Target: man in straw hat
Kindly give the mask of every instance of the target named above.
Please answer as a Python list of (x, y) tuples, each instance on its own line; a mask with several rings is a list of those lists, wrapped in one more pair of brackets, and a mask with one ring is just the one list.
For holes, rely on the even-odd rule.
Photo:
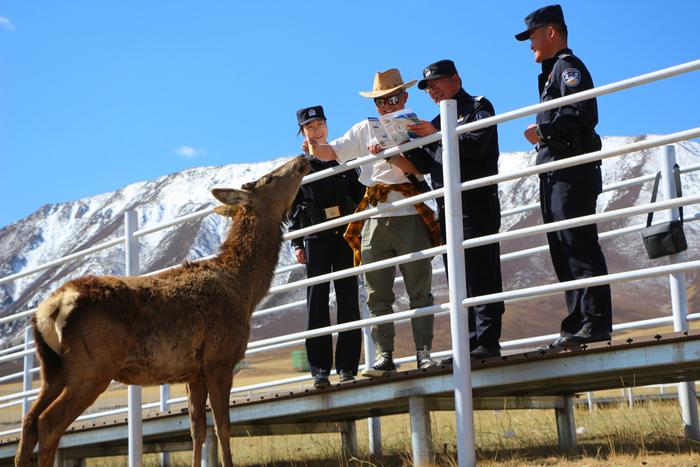
[[(371, 263), (439, 245), (439, 227), (433, 211), (423, 203), (378, 213), (365, 221), (352, 222), (348, 227), (345, 237), (355, 252), (355, 263)], [(364, 210), (369, 205), (379, 207), (420, 193), (416, 185), (410, 182), (406, 174), (416, 174), (423, 179), (411, 162), (399, 155), (387, 160), (371, 162), (361, 167), (360, 182), (367, 186), (365, 195), (358, 207), (358, 211)], [(369, 153), (376, 154), (382, 151), (380, 144), (372, 144), (367, 121), (362, 121), (355, 125), (341, 137), (327, 144), (305, 141), (302, 148), (309, 149), (318, 159), (346, 162)], [(417, 82), (404, 83), (399, 71), (394, 68), (376, 73), (372, 91), (360, 92), (361, 96), (372, 99), (380, 116), (404, 109), (408, 96), (407, 90)], [(434, 303), (431, 291), (432, 270), (429, 258), (400, 265), (412, 309), (430, 306)], [(384, 316), (393, 312), (395, 267), (365, 273), (368, 296), (368, 306), (373, 317)], [(377, 359), (361, 373), (365, 376), (375, 377), (396, 372), (393, 357), (395, 332), (393, 322), (372, 326), (372, 337), (377, 349)], [(411, 319), (414, 342), (417, 350), (417, 367), (424, 368), (435, 366), (436, 362), (430, 358), (433, 335), (433, 315)]]

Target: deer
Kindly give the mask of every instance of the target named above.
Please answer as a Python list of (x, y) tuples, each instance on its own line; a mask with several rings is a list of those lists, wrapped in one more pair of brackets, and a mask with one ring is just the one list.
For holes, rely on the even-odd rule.
[(254, 182), (244, 184), (240, 189), (215, 188), (210, 191), (222, 204), (214, 209), (216, 213), (232, 218), (232, 224), (217, 256), (198, 262), (186, 262), (176, 268), (149, 276), (85, 276), (65, 283), (40, 304), (31, 320), (43, 384), (37, 398), (23, 420), (21, 437), (15, 459), (16, 466), (29, 466), (38, 442), (38, 466), (52, 467), (61, 436), (74, 420), (95, 402), (113, 380), (130, 385), (156, 385), (170, 383), (186, 383), (191, 436), (193, 442), (192, 465), (199, 466), (206, 434), (206, 401), (208, 396), (224, 466), (231, 466), (229, 405), (235, 365), (244, 357), (249, 338), (251, 314), (269, 289), (278, 259), (285, 219), (303, 178), (309, 171), (308, 160), (297, 156)]

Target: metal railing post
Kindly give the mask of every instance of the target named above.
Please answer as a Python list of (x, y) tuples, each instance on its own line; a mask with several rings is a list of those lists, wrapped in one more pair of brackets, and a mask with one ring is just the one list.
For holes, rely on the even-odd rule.
[[(382, 455), (381, 421), (380, 417), (370, 417), (368, 420), (368, 448), (370, 456), (377, 457)], [(371, 336), (371, 328), (365, 325), (362, 330), (364, 349), (364, 360), (367, 367), (371, 366), (375, 357), (375, 346)], [(366, 319), (370, 318), (370, 312), (367, 303), (368, 297), (364, 283), (364, 278), (360, 275), (358, 278), (358, 287), (361, 318)]]
[[(164, 384), (160, 386), (160, 404), (159, 408), (161, 413), (166, 413), (169, 408), (168, 400), (170, 399), (170, 384)], [(170, 452), (162, 452), (160, 455), (160, 463), (161, 467), (168, 467), (172, 464)]]
[[(143, 463), (142, 414), (142, 395), (140, 386), (132, 385), (128, 385), (128, 461), (129, 467), (141, 467)], [(136, 211), (126, 211), (124, 218), (125, 244), (125, 275), (130, 276), (138, 275), (140, 273), (139, 262), (139, 240), (133, 235), (138, 229), (138, 219)]]
[[(23, 357), (23, 392), (31, 391), (33, 384), (33, 377), (31, 371), (34, 365), (34, 355), (30, 353)], [(28, 350), (32, 348), (32, 330), (31, 326), (26, 326), (24, 333), (24, 351)], [(26, 415), (29, 410), (30, 406), (29, 396), (24, 396), (22, 400), (22, 419)]]
[[(685, 437), (691, 440), (700, 441), (700, 426), (698, 420), (698, 414), (696, 390), (694, 381), (678, 382), (678, 395), (684, 427)], [(674, 331), (678, 332), (687, 331), (688, 327), (687, 317), (688, 313), (688, 302), (687, 298), (685, 272), (669, 274), (671, 299), (673, 314)], [(673, 168), (676, 163), (675, 146), (669, 145), (664, 147), (661, 167), (664, 199), (669, 200), (677, 197)], [(686, 255), (682, 252), (668, 256), (670, 264), (681, 263)], [(675, 220), (680, 218), (678, 207), (668, 210), (668, 220)]]
[(453, 354), (453, 377), (455, 388), (455, 408), (457, 439), (458, 463), (460, 467), (476, 465), (474, 437), (473, 407), (471, 381), (471, 367), (469, 351), (469, 335), (467, 311), (461, 304), (466, 297), (465, 262), (462, 246), (463, 238), (462, 207), (460, 185), (460, 173), (458, 137), (456, 133), (457, 109), (456, 101), (451, 99), (440, 101), (440, 113), (442, 137), (442, 160), (443, 166), (446, 236), (448, 281), (450, 310), (450, 324)]

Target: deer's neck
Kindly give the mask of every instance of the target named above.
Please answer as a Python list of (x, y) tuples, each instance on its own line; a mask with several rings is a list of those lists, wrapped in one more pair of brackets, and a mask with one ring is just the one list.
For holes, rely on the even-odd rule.
[(243, 212), (234, 218), (228, 237), (222, 245), (220, 253), (217, 259), (221, 267), (230, 274), (250, 291), (254, 304), (261, 300), (269, 288), (278, 259), (280, 246), (282, 239), (281, 220), (270, 219), (269, 216), (259, 217)]

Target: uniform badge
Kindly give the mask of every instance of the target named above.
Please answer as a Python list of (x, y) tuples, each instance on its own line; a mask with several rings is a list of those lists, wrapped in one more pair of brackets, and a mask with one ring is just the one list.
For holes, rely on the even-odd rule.
[(423, 73), (425, 78), (429, 77), (431, 75), (432, 71), (430, 68), (426, 68)]
[(474, 118), (475, 121), (491, 117), (492, 115), (488, 112), (483, 110), (478, 112), (477, 112)]
[(575, 68), (568, 68), (562, 72), (562, 79), (567, 87), (573, 88), (579, 85), (581, 81), (581, 74), (579, 70)]
[(316, 115), (316, 113), (315, 109), (309, 109), (308, 114), (311, 118), (312, 117)]

